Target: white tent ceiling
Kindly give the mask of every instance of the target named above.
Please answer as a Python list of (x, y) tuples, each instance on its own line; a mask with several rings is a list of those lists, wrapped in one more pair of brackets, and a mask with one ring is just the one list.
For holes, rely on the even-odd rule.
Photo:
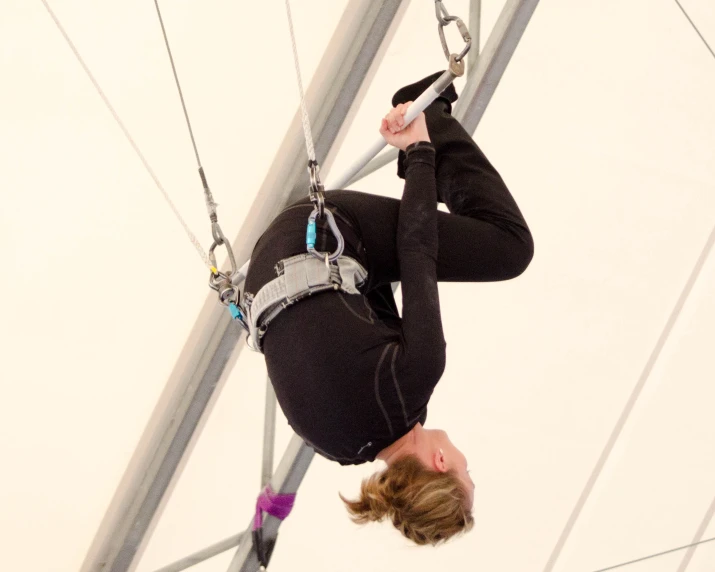
[[(577, 520), (567, 525), (715, 224), (715, 62), (673, 0), (591, 1), (542, 0), (475, 136), (510, 186), (535, 235), (536, 257), (526, 274), (511, 283), (440, 286), (449, 363), (431, 404), (428, 426), (445, 428), (467, 454), (477, 486), (476, 529), (469, 535), (438, 550), (412, 548), (388, 525), (357, 528), (347, 520), (336, 491), (351, 495), (374, 466), (343, 468), (317, 458), (304, 480), (293, 515), (284, 523), (270, 569), (323, 571), (458, 569), (500, 571), (544, 570), (557, 551), (554, 572), (590, 572), (691, 543), (704, 525), (703, 539), (714, 538), (715, 468), (715, 363), (715, 256), (709, 257)], [(206, 295), (206, 271), (39, 1), (9, 0), (0, 19), (0, 171), (3, 205), (0, 211), (0, 333), (2, 340), (0, 531), (4, 535), (4, 569), (16, 571), (75, 571), (81, 562)], [(202, 157), (226, 234), (235, 235), (295, 112), (298, 100), (283, 3), (183, 2), (162, 6)], [(52, 6), (185, 218), (206, 246), (210, 236), (192, 152), (152, 2), (131, 0), (110, 5), (84, 0), (54, 0)], [(148, 572), (241, 530), (249, 520), (259, 484), (264, 375), (261, 356), (243, 351), (231, 373), (137, 570)], [(333, 168), (339, 172), (373, 137), (395, 89), (444, 67), (431, 1), (412, 2), (367, 94)], [(291, 0), (304, 79), (307, 86), (347, 1)], [(634, 572), (705, 572), (715, 569), (715, 542), (689, 554), (683, 551), (622, 568)], [(715, 43), (715, 4), (707, 0), (681, 1), (710, 44)], [(397, 197), (402, 189), (393, 165), (361, 181), (355, 188)], [(504, 2), (483, 0), (483, 43)], [(226, 570), (230, 553), (194, 568), (199, 572)], [(448, 0), (449, 11), (467, 18), (468, 0)], [(284, 448), (290, 433), (280, 420), (277, 450)]]

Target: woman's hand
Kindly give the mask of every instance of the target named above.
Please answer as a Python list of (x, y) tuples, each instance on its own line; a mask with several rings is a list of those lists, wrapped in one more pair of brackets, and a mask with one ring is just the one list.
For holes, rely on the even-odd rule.
[(425, 115), (422, 111), (406, 128), (404, 117), (409, 107), (414, 102), (408, 102), (399, 105), (391, 110), (382, 120), (380, 131), (387, 143), (404, 151), (410, 144), (420, 141), (430, 141), (428, 130), (426, 124)]

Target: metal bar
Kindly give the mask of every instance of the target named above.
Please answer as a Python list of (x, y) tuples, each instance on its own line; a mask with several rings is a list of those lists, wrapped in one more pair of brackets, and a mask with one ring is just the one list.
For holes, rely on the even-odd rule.
[(711, 538), (709, 539), (700, 541), (694, 544), (679, 547), (654, 554), (626, 562), (613, 566), (595, 571), (596, 572), (608, 572), (617, 569), (634, 565), (632, 564), (640, 563), (684, 550), (693, 549), (707, 543), (714, 542), (715, 538)]
[(460, 109), (460, 114), (458, 118), (467, 132), (474, 133), (506, 69), (540, 0), (507, 0), (473, 72), (476, 81), (467, 83), (460, 97), (466, 102)]
[[(273, 490), (278, 493), (283, 494), (296, 493), (304, 477), (315, 454), (312, 448), (308, 447), (298, 436), (294, 435), (270, 483)], [(229, 567), (228, 572), (256, 572), (261, 568), (252, 542), (244, 542), (239, 548)], [(263, 538), (266, 543), (275, 543), (281, 521), (273, 516), (266, 515), (263, 521)], [(253, 523), (252, 518), (246, 533), (250, 537)]]
[(711, 522), (715, 516), (715, 498), (714, 498), (698, 528), (690, 546), (683, 558), (676, 572), (686, 572), (687, 569), (694, 555), (697, 548), (701, 542)]
[(265, 404), (264, 427), (264, 434), (263, 438), (264, 442), (261, 481), (262, 487), (268, 484), (273, 474), (275, 439), (275, 426), (277, 403), (276, 396), (270, 378), (266, 375), (266, 391)]
[(346, 187), (350, 187), (355, 183), (387, 165), (397, 160), (399, 154), (399, 150), (395, 148), (391, 148), (374, 159), (369, 163), (352, 178), (347, 182)]
[[(127, 572), (133, 570), (162, 509), (225, 381), (222, 375), (230, 359), (234, 361), (243, 344), (238, 344), (242, 330), (231, 321), (226, 311), (211, 294), (207, 299), (108, 509), (82, 566), (81, 572)], [(321, 170), (327, 172), (348, 126), (351, 122), (381, 59), (407, 4), (404, 0), (350, 0), (321, 61), (306, 95)], [(252, 248), (269, 223), (286, 205), (307, 193), (309, 183), (300, 115), (297, 111), (284, 140), (250, 209), (244, 225), (232, 245), (239, 265), (248, 260)]]
[(233, 548), (239, 545), (245, 534), (241, 533), (228, 538), (204, 549), (160, 569), (154, 572), (180, 572)]
[[(540, 0), (508, 0), (493, 29), (475, 66), (469, 75), (465, 86), (454, 108), (454, 116), (460, 121), (467, 132), (474, 133), (486, 109), (492, 98), (510, 60)], [(375, 158), (346, 184), (351, 185), (386, 165), (397, 159), (399, 153), (395, 148)]]
[[(405, 115), (405, 125), (408, 125), (442, 93), (453, 81), (457, 75), (450, 69), (448, 69), (414, 101)], [(349, 167), (338, 177), (329, 181), (325, 186), (326, 189), (341, 189), (384, 148), (387, 144), (383, 137), (379, 136), (367, 150)], [(463, 66), (459, 64), (460, 69), (463, 73)]]
[(472, 39), (472, 43), (470, 51), (467, 58), (467, 75), (470, 76), (476, 68), (480, 54), (481, 30), (481, 14), (482, 0), (470, 0), (470, 7), (468, 28)]

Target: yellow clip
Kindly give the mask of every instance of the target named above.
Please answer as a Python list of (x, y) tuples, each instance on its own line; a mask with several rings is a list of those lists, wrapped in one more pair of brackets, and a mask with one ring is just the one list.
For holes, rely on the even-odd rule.
[(211, 272), (215, 275), (218, 275), (218, 271), (216, 267), (212, 266), (210, 268)]

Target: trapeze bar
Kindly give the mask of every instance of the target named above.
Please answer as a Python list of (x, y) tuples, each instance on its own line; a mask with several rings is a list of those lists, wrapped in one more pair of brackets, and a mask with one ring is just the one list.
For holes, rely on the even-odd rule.
[[(438, 97), (458, 75), (451, 70), (447, 70), (413, 102), (405, 115), (405, 124), (408, 125)], [(371, 146), (340, 176), (324, 185), (326, 189), (343, 189), (351, 179), (375, 157), (387, 144), (383, 137), (379, 136)], [(463, 63), (461, 67), (463, 71)]]
[[(474, 133), (487, 107), (491, 100), (511, 58), (538, 4), (538, 0), (508, 0), (505, 5), (479, 57), (475, 66), (471, 67), (465, 86), (454, 108), (454, 115), (462, 124), (468, 133)], [(391, 149), (370, 162), (345, 183), (349, 186), (397, 159), (399, 152), (395, 149)]]
[(181, 572), (195, 565), (205, 561), (217, 555), (227, 551), (239, 545), (245, 534), (241, 533), (228, 538), (171, 564), (154, 572)]
[[(281, 461), (270, 483), (273, 490), (280, 494), (296, 493), (304, 477), (315, 454), (314, 450), (306, 445), (298, 436), (294, 435), (291, 440)], [(256, 572), (260, 567), (257, 554), (252, 542), (246, 542), (241, 544), (229, 567), (228, 572)], [(274, 544), (276, 539), (281, 520), (267, 514), (263, 520), (263, 539), (266, 544)], [(252, 528), (253, 518), (246, 534), (250, 537)]]
[[(210, 295), (207, 299), (108, 509), (82, 566), (81, 572), (126, 572), (133, 570), (182, 467), (225, 381), (222, 374), (227, 364), (244, 347), (240, 340), (244, 331), (231, 320), (227, 311)], [(361, 90), (363, 83), (370, 81), (381, 59), (407, 4), (404, 0), (350, 0), (317, 69), (306, 95), (318, 157), (325, 157), (321, 165), (326, 171), (336, 154), (334, 146), (345, 123), (351, 121), (366, 90)], [(252, 248), (270, 223), (283, 208), (306, 194), (308, 179), (300, 114), (297, 112), (249, 211), (244, 225), (232, 245), (238, 265), (248, 260)]]

